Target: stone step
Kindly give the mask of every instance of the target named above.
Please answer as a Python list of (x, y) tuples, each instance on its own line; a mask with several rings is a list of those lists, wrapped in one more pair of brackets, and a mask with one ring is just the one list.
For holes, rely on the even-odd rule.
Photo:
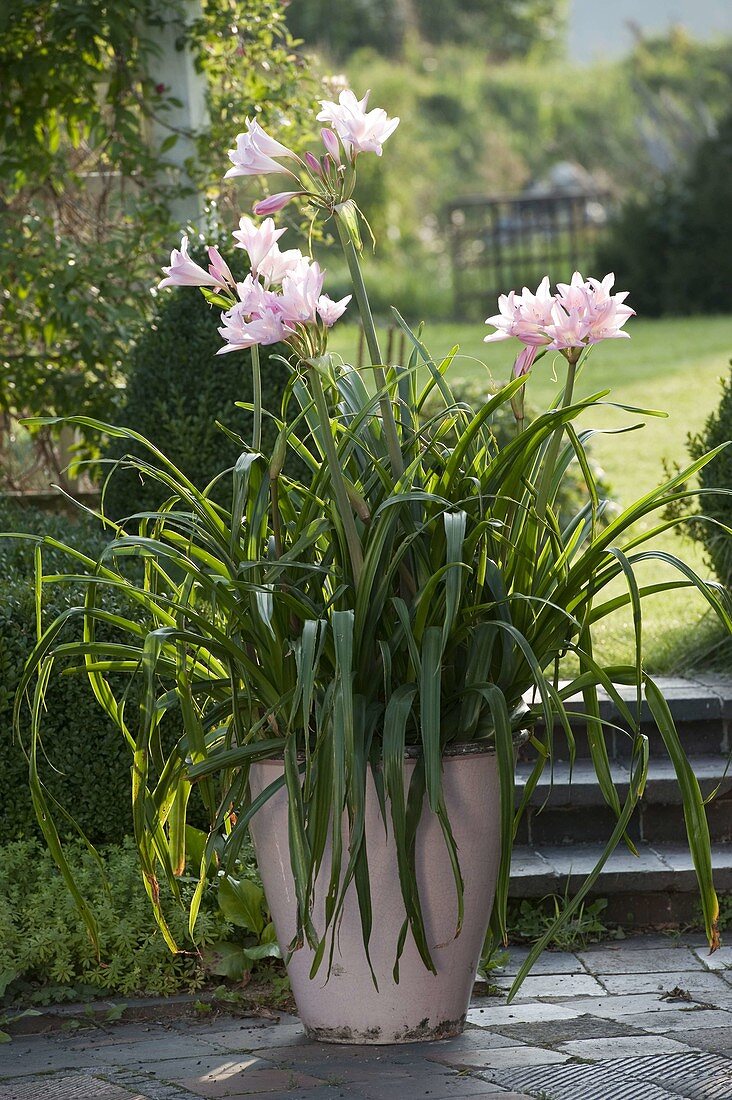
[[(732, 678), (712, 674), (689, 677), (658, 677), (657, 682), (667, 700), (681, 739), (688, 752), (702, 754), (728, 753), (732, 748)], [(632, 752), (632, 739), (614, 701), (601, 691), (599, 697), (600, 715), (606, 723), (605, 736), (609, 757), (614, 760), (627, 760)], [(663, 741), (654, 724), (647, 704), (642, 700), (640, 717), (643, 731), (648, 737), (652, 748), (662, 748)], [(578, 713), (572, 724), (578, 758), (587, 757), (589, 753), (585, 730), (585, 721)], [(554, 759), (567, 759), (569, 755), (565, 734), (557, 724), (554, 731)], [(617, 692), (633, 712), (636, 706), (636, 688), (631, 685), (618, 685)], [(584, 704), (580, 696), (569, 699), (566, 704), (568, 711), (582, 712)]]
[[(609, 858), (593, 887), (590, 898), (607, 898), (608, 906), (601, 919), (628, 927), (675, 924), (698, 920), (700, 911), (697, 882), (688, 846), (682, 843), (657, 844), (639, 843), (637, 857), (622, 843)], [(602, 844), (577, 844), (570, 845), (515, 846), (511, 870), (510, 896), (512, 900), (529, 899), (540, 900), (550, 895), (573, 896), (597, 863), (603, 851)], [(732, 844), (717, 843), (713, 847), (714, 880), (718, 893), (732, 893)]]
[[(603, 841), (611, 835), (615, 818), (602, 796), (591, 760), (579, 758), (571, 770), (568, 762), (558, 761), (552, 770), (547, 766), (531, 796), (517, 839), (534, 847)], [(680, 790), (670, 758), (659, 757), (651, 760), (644, 796), (634, 815), (629, 831), (632, 839), (653, 843), (670, 843), (683, 840), (685, 833)], [(716, 797), (706, 806), (711, 838), (716, 841), (732, 841), (732, 772), (728, 773), (729, 757), (718, 755), (691, 756), (691, 763), (705, 799), (717, 790)], [(627, 795), (630, 777), (628, 765), (616, 760), (610, 768), (622, 803)], [(517, 767), (515, 796), (518, 805), (532, 769), (529, 761), (520, 761)]]

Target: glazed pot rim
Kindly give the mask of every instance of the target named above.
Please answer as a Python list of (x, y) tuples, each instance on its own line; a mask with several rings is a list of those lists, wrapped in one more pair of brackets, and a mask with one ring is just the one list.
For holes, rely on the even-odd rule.
[[(445, 760), (458, 759), (478, 755), (495, 755), (496, 749), (494, 742), (483, 739), (464, 742), (452, 742), (443, 749), (441, 755)], [(422, 756), (423, 750), (421, 745), (406, 745), (404, 755), (406, 760), (417, 760)], [(512, 742), (515, 749), (521, 746), (530, 738), (531, 734), (529, 730), (523, 729), (513, 733)], [(279, 754), (258, 760), (257, 764), (281, 765), (284, 757)], [(305, 757), (303, 752), (298, 752), (298, 761), (303, 761)]]

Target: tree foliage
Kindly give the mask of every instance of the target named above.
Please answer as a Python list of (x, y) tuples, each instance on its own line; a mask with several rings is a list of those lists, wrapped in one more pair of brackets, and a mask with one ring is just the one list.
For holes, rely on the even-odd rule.
[(670, 175), (663, 179), (643, 197), (633, 198), (623, 207), (613, 228), (612, 235), (600, 258), (600, 267), (615, 270), (620, 283), (632, 286), (638, 309), (649, 315), (727, 312), (730, 306), (730, 287), (732, 283), (732, 114), (722, 123), (716, 136), (701, 143), (687, 172), (681, 177)]
[[(0, 316), (0, 413), (8, 424), (21, 413), (84, 414), (115, 419), (130, 345), (135, 333), (148, 322), (152, 302), (146, 290), (180, 232), (170, 205), (194, 186), (206, 192), (217, 218), (221, 218), (220, 181), (208, 155), (210, 141), (225, 149), (248, 116), (258, 115), (273, 131), (285, 131), (292, 145), (312, 101), (312, 88), (284, 24), (281, 0), (228, 0), (204, 3), (199, 18), (187, 26), (187, 0), (8, 0), (0, 14), (0, 273), (4, 301)], [(160, 53), (159, 32), (170, 25), (180, 31), (177, 46), (189, 43), (208, 82), (210, 127), (198, 137), (199, 155), (186, 166), (189, 178), (175, 169), (170, 154), (181, 135), (169, 120), (178, 102), (156, 73)]]
[(484, 42), (486, 51), (494, 57), (524, 57), (535, 49), (555, 40), (563, 25), (564, 0), (340, 0), (337, 5), (330, 0), (292, 0), (287, 19), (294, 33), (340, 60), (361, 47), (370, 47), (387, 56), (400, 56), (410, 35), (416, 35), (424, 41), (435, 44)]

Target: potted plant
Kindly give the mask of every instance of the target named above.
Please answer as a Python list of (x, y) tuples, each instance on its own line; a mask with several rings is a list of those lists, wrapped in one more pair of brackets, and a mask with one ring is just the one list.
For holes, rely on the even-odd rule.
[[(32, 792), (41, 828), (94, 937), (95, 924), (67, 865), (39, 768), (44, 693), (55, 662), (71, 660), (119, 728), (132, 754), (132, 812), (142, 872), (162, 933), (175, 951), (158, 899), (161, 875), (176, 889), (185, 864), (185, 826), (194, 787), (208, 818), (208, 834), (188, 923), (194, 939), (198, 907), (213, 864), (227, 878), (250, 828), (268, 900), (304, 1023), (312, 1035), (332, 1041), (390, 1042), (455, 1034), (461, 1029), (487, 926), (504, 939), (512, 842), (525, 802), (552, 754), (555, 725), (573, 744), (566, 700), (581, 693), (596, 777), (616, 821), (602, 858), (557, 923), (580, 905), (615, 846), (624, 841), (648, 771), (648, 745), (639, 721), (644, 697), (677, 772), (710, 946), (717, 946), (717, 908), (703, 800), (661, 692), (642, 665), (643, 597), (681, 584), (695, 587), (729, 629), (732, 624), (723, 592), (651, 542), (672, 520), (637, 526), (692, 490), (685, 484), (714, 454), (707, 455), (606, 522), (585, 448), (592, 431), (575, 426), (607, 398), (608, 390), (577, 399), (574, 383), (593, 345), (621, 336), (632, 311), (606, 277), (504, 295), (489, 338), (522, 341), (511, 380), (478, 408), (453, 400), (448, 375), (455, 348), (439, 363), (395, 310), (410, 345), (408, 362), (384, 364), (361, 270), (361, 215), (352, 198), (359, 155), (380, 152), (398, 122), (348, 92), (321, 106), (323, 154), (300, 159), (251, 121), (232, 151), (229, 175), (288, 174), (290, 189), (259, 202), (234, 235), (249, 264), (243, 280), (212, 247), (208, 271), (175, 249), (162, 284), (197, 286), (222, 314), (222, 353), (252, 349), (254, 432), (232, 471), (228, 509), (194, 486), (157, 448), (129, 429), (97, 424), (93, 427), (145, 447), (149, 458), (127, 461), (160, 487), (160, 507), (112, 529), (114, 537), (96, 561), (67, 545), (86, 599), (41, 631), (18, 694), (16, 721), (21, 732), (24, 697), (31, 694), (29, 754)], [(296, 194), (335, 229), (347, 260), (372, 366), (364, 375), (328, 352), (328, 330), (349, 305), (323, 296), (323, 271), (299, 250), (283, 250), (271, 217)], [(594, 656), (595, 625), (625, 604), (633, 608), (636, 656), (625, 666), (606, 668)], [(612, 780), (597, 691), (612, 696), (632, 741), (632, 774), (623, 800)], [(551, 354), (565, 372), (563, 393), (550, 409), (526, 423), (522, 398), (533, 368)], [(291, 375), (281, 409), (261, 408), (258, 346), (286, 342)], [(586, 485), (586, 500), (562, 527), (553, 504), (570, 463), (577, 463)], [(521, 806), (514, 803), (515, 749), (527, 737), (537, 761)], [(671, 565), (682, 577), (640, 585), (634, 567), (651, 559)], [(500, 447), (490, 427), (494, 412), (512, 407), (516, 435)], [(104, 611), (99, 594), (111, 586), (127, 601), (128, 615)], [(180, 736), (166, 752), (158, 734), (167, 715), (180, 724)], [(43, 573), (43, 544), (37, 550), (39, 624), (43, 587), (65, 579)], [(278, 435), (270, 454), (261, 451), (262, 416), (273, 419)], [(143, 685), (139, 714), (126, 707), (128, 682)], [(282, 472), (290, 451), (310, 473), (294, 479)], [(575, 659), (570, 682), (559, 681), (560, 661), (568, 653)], [(635, 684), (636, 703), (625, 703), (617, 684)], [(542, 938), (518, 976), (520, 981), (549, 937)], [(625, 595), (606, 591), (617, 578), (625, 581)], [(82, 635), (69, 642), (66, 627), (76, 622)]]

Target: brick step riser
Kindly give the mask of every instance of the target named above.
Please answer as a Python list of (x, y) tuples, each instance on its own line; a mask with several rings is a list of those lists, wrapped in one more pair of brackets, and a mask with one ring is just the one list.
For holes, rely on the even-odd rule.
[[(681, 742), (689, 754), (728, 754), (732, 749), (732, 721), (716, 716), (710, 719), (677, 721), (676, 726)], [(605, 728), (605, 738), (609, 759), (619, 761), (626, 761), (631, 757), (633, 743), (632, 736), (619, 730)], [(640, 730), (649, 738), (649, 749), (651, 756), (666, 754), (664, 742), (656, 726), (651, 723), (643, 723)], [(585, 726), (573, 724), (572, 731), (575, 738), (576, 759), (587, 759), (590, 755)], [(566, 736), (560, 726), (554, 729), (553, 751), (555, 760), (569, 760), (569, 753)], [(542, 735), (542, 727), (537, 727), (537, 735)]]
[[(638, 889), (628, 893), (604, 894), (600, 888), (590, 894), (585, 904), (590, 904), (599, 897), (608, 902), (599, 915), (599, 920), (608, 927), (619, 926), (628, 931), (647, 929), (703, 927), (703, 921), (699, 899), (695, 893), (672, 893), (667, 891), (647, 892)], [(525, 899), (523, 894), (514, 892), (512, 887), (509, 897), (511, 902), (519, 902)]]
[[(609, 808), (601, 803), (597, 805), (553, 805), (551, 801), (542, 809), (529, 807), (522, 820), (516, 840), (520, 844), (527, 844), (540, 849), (543, 844), (576, 844), (607, 841), (613, 831), (615, 818)], [(632, 840), (653, 843), (683, 842), (686, 834), (682, 807), (650, 801), (640, 803), (630, 824), (629, 834)], [(732, 842), (732, 802), (728, 796), (711, 802), (706, 809), (711, 841)]]

